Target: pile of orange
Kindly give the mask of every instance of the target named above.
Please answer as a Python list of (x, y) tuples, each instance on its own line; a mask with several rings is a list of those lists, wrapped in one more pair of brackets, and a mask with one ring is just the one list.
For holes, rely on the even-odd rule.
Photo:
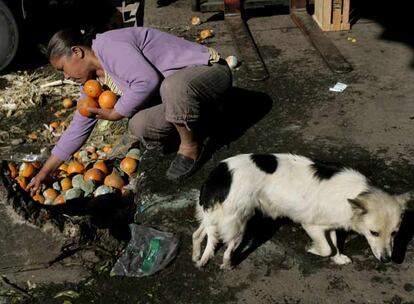
[[(131, 178), (136, 173), (140, 156), (139, 150), (135, 149), (129, 151), (126, 157), (122, 159), (120, 163), (108, 160), (107, 155), (111, 148), (107, 144), (98, 150), (94, 147), (87, 147), (75, 153), (70, 161), (63, 163), (54, 173), (51, 180), (40, 192), (31, 197), (35, 201), (42, 204), (55, 205), (63, 204), (69, 200), (81, 197), (96, 197), (104, 194), (113, 193), (123, 195), (130, 190), (124, 187), (129, 184)], [(30, 163), (24, 162), (19, 166), (10, 161), (7, 173), (15, 183), (16, 187), (25, 190), (31, 178), (35, 176), (41, 166), (39, 162), (34, 162)]]
[(77, 108), (80, 114), (87, 117), (91, 117), (93, 115), (86, 109), (91, 108), (114, 109), (113, 108), (117, 100), (117, 95), (109, 90), (104, 90), (99, 82), (91, 79), (85, 82), (83, 89), (86, 96), (78, 101)]

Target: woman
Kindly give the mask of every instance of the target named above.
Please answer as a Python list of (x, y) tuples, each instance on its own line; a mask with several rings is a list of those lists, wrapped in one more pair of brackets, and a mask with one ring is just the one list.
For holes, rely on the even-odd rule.
[(180, 142), (177, 154), (167, 171), (167, 179), (178, 179), (188, 176), (195, 170), (202, 148), (202, 139), (200, 135), (201, 122), (208, 119), (207, 113), (214, 109), (214, 104), (231, 86), (232, 81), (231, 72), (225, 61), (212, 49), (154, 29), (139, 27), (131, 27), (98, 34), (90, 45), (80, 31), (70, 30), (59, 31), (51, 39), (48, 46), (49, 60), (56, 69), (63, 72), (65, 77), (82, 84), (91, 79), (97, 79), (120, 96), (114, 109), (89, 109), (95, 116), (91, 118), (81, 116), (77, 110), (68, 129), (64, 132), (40, 171), (29, 184), (27, 189), (34, 193), (53, 171), (57, 168), (84, 144), (98, 119), (114, 121), (129, 118), (129, 129), (144, 145), (163, 144), (172, 137), (177, 136)]

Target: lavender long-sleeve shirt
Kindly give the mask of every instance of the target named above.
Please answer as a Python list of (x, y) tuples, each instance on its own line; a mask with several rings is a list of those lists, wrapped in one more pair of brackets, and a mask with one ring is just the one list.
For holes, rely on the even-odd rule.
[[(130, 117), (144, 107), (153, 94), (159, 87), (164, 78), (183, 68), (208, 64), (210, 55), (207, 47), (154, 29), (139, 27), (131, 27), (105, 32), (96, 36), (92, 43), (92, 49), (99, 60), (103, 68), (114, 81), (123, 94), (118, 100), (114, 108), (117, 112), (126, 117)], [(62, 160), (69, 160), (71, 155), (83, 145), (89, 136), (97, 120), (93, 118), (88, 118), (81, 115), (76, 111), (68, 129), (64, 132), (51, 153)]]

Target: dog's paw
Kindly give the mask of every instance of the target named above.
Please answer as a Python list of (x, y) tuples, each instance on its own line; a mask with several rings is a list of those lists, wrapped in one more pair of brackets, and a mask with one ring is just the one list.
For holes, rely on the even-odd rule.
[(343, 254), (338, 254), (332, 257), (331, 258), (331, 259), (335, 264), (340, 265), (344, 265), (352, 263), (352, 260), (347, 256)]
[(195, 263), (199, 261), (200, 259), (201, 254), (195, 254), (193, 253), (192, 257), (192, 261)]
[(306, 251), (312, 254), (320, 256), (325, 257), (329, 256), (331, 253), (331, 249), (329, 248), (324, 248), (324, 250), (321, 250), (320, 246), (315, 246), (317, 245), (313, 244), (312, 245), (306, 248)]
[(231, 270), (233, 269), (233, 265), (232, 267), (231, 263), (226, 262), (222, 262), (224, 263), (220, 265), (220, 269), (226, 271)]
[(202, 268), (207, 264), (208, 260), (205, 260), (201, 259), (195, 262), (195, 266), (198, 268)]

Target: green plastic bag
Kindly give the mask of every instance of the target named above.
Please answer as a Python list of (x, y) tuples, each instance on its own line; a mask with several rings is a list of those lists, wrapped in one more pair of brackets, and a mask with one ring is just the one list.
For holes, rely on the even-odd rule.
[(151, 275), (165, 268), (176, 256), (178, 252), (179, 240), (172, 233), (160, 231), (152, 228), (134, 224), (129, 225), (131, 232), (131, 239), (124, 251), (122, 255), (117, 261), (111, 271), (111, 275), (127, 276), (134, 277), (139, 277)]

